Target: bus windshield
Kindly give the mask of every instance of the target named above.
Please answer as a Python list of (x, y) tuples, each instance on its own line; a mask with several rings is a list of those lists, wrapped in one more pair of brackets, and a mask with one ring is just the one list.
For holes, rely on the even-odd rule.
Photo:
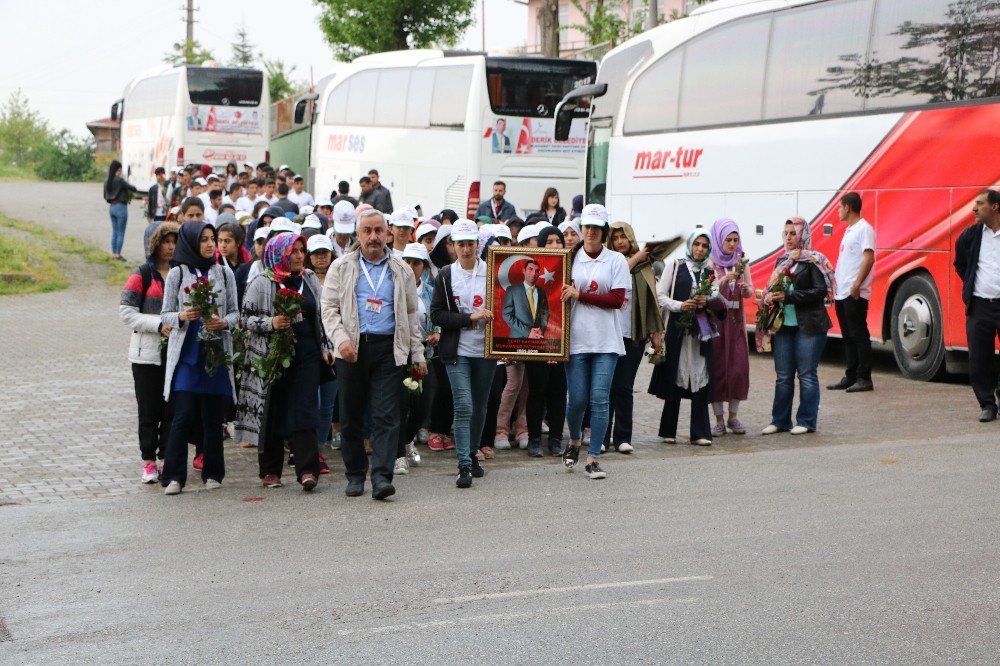
[[(534, 118), (549, 118), (553, 116), (556, 105), (569, 92), (578, 87), (593, 82), (596, 71), (596, 63), (588, 61), (512, 58), (487, 58), (486, 64), (487, 86), (491, 106), (494, 114)], [(582, 107), (576, 111), (577, 117), (586, 118), (589, 109)]]
[(216, 105), (238, 107), (255, 107), (260, 105), (263, 87), (263, 73), (258, 70), (235, 68), (215, 68), (187, 67), (187, 75), (190, 100), (191, 104)]

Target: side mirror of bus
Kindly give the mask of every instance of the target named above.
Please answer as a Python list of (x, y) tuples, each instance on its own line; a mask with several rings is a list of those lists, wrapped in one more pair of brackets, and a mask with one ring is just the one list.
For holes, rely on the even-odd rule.
[(296, 104), (293, 116), (293, 124), (300, 124), (304, 123), (306, 111), (309, 107), (310, 103), (318, 99), (318, 94), (311, 94), (300, 99)]
[(572, 121), (577, 111), (583, 104), (583, 100), (592, 97), (600, 97), (607, 92), (607, 83), (599, 83), (579, 87), (567, 94), (558, 104), (555, 111), (555, 140), (560, 141), (568, 141)]
[(119, 112), (120, 104), (121, 100), (114, 102), (111, 108), (110, 117), (111, 121), (115, 121), (119, 120)]

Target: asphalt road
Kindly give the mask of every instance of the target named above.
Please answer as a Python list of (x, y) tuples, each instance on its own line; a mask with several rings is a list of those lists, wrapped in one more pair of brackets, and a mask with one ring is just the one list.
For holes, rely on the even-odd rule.
[[(469, 492), (453, 488), (454, 457), (436, 453), (396, 485), (400, 492), (389, 502), (344, 498), (340, 466), (309, 496), (291, 486), (266, 492), (255, 483), (254, 454), (228, 444), (225, 488), (209, 493), (194, 487), (174, 499), (137, 483), (131, 381), (124, 353), (128, 337), (116, 320), (116, 289), (76, 284), (69, 292), (0, 300), (0, 340), (32, 339), (31, 345), (0, 344), (0, 641), (0, 664), (275, 663), (304, 660), (338, 663), (856, 663), (996, 663), (1000, 647), (998, 491), (998, 424), (979, 424), (971, 390), (960, 382), (923, 384), (902, 379), (882, 354), (872, 394), (824, 393), (818, 433), (804, 437), (755, 435), (768, 419), (773, 378), (769, 357), (751, 358), (752, 391), (741, 416), (754, 430), (745, 437), (726, 436), (710, 448), (660, 445), (654, 436), (660, 403), (644, 393), (645, 366), (637, 383), (635, 455), (607, 457), (608, 479), (596, 482), (562, 470), (556, 459), (531, 460), (521, 452), (503, 452)], [(0, 210), (104, 243), (109, 223), (96, 186), (0, 184)], [(137, 257), (143, 221), (134, 207), (124, 254)], [(824, 385), (840, 376), (838, 348), (832, 344), (819, 376)]]

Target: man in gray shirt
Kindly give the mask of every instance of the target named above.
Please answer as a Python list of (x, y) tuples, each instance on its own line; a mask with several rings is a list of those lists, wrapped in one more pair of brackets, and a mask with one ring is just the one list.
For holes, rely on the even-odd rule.
[(359, 199), (360, 203), (366, 203), (383, 213), (389, 214), (393, 211), (393, 207), (390, 191), (380, 184), (378, 170), (372, 169), (368, 173), (368, 177), (363, 177), (358, 181), (361, 185), (362, 193)]

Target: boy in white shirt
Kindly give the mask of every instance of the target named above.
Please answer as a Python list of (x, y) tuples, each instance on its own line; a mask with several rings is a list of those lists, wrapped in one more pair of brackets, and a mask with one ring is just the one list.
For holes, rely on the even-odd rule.
[(286, 196), (290, 201), (296, 204), (300, 209), (304, 206), (314, 206), (314, 201), (313, 196), (309, 193), (304, 191), (304, 181), (302, 175), (295, 175), (293, 179), (293, 191)]

